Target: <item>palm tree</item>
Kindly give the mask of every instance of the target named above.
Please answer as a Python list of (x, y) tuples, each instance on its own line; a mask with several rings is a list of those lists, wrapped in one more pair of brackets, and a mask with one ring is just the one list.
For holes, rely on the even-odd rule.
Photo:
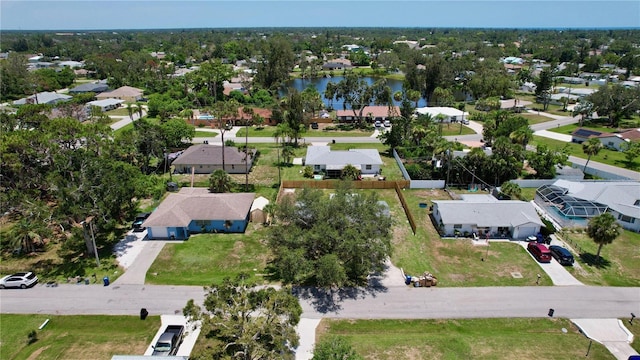
[(230, 191), (232, 186), (232, 180), (224, 170), (218, 169), (213, 172), (209, 178), (209, 188), (210, 192), (215, 193), (225, 193)]
[(457, 109), (461, 111), (462, 111), (462, 115), (460, 123), (460, 127), (459, 134), (462, 134), (464, 119), (465, 102), (461, 102), (459, 104), (458, 102)]
[(190, 120), (191, 120), (193, 126), (194, 125), (195, 127), (195, 122), (194, 113), (192, 109), (188, 108), (181, 111), (181, 116)]
[(513, 143), (521, 145), (525, 148), (528, 143), (533, 137), (533, 132), (529, 126), (522, 126), (511, 133), (509, 136), (510, 139)]
[(134, 105), (130, 103), (127, 103), (126, 108), (128, 112), (128, 114), (131, 120), (133, 121), (134, 107)]
[(244, 119), (245, 121), (245, 191), (248, 191), (248, 177), (249, 169), (248, 165), (249, 161), (248, 150), (248, 137), (249, 125), (252, 124), (255, 113), (253, 108), (244, 106), (243, 113), (249, 117), (248, 119)]
[(613, 215), (609, 213), (604, 213), (590, 219), (587, 228), (587, 234), (598, 246), (598, 250), (596, 256), (596, 263), (599, 263), (601, 250), (604, 245), (612, 243), (622, 232), (620, 224), (618, 223)]
[(143, 117), (143, 109), (144, 111), (142, 104), (138, 102), (136, 102), (136, 109), (138, 113), (140, 119), (141, 118)]
[(291, 159), (295, 156), (295, 152), (293, 147), (291, 146), (284, 146), (282, 149), (282, 155), (286, 163), (291, 163)]
[(510, 181), (506, 181), (501, 185), (500, 190), (501, 193), (508, 196), (512, 199), (516, 198), (519, 199), (522, 197), (522, 191), (519, 185), (516, 183)]
[(591, 138), (582, 144), (583, 151), (588, 157), (587, 162), (586, 162), (584, 167), (583, 172), (586, 171), (587, 166), (589, 161), (592, 156), (597, 155), (602, 148), (602, 144), (600, 140), (596, 138)]

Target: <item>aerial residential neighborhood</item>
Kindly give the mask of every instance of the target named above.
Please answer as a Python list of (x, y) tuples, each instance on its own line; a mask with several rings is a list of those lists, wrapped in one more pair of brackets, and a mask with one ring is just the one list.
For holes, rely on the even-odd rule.
[(422, 359), (637, 359), (640, 345), (640, 235), (640, 32), (636, 29), (541, 29), (404, 26), (365, 27), (187, 27), (183, 29), (95, 30), (80, 24), (78, 30), (29, 30), (2, 27), (0, 41), (1, 92), (0, 173), (0, 359), (134, 359)]

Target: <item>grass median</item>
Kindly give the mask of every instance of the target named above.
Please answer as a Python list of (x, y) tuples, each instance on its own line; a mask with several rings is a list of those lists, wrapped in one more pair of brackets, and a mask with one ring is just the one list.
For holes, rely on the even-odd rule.
[[(160, 326), (160, 316), (150, 316), (143, 322), (136, 316), (71, 316), (2, 314), (2, 320), (0, 324), (0, 359), (100, 359), (109, 360), (113, 355), (133, 354), (142, 355), (146, 350)], [(37, 329), (48, 319), (48, 324), (41, 330)]]
[[(321, 340), (326, 337), (334, 335), (346, 338), (360, 355), (367, 359), (389, 360), (400, 359), (428, 360), (439, 359), (576, 359), (585, 357), (589, 342), (569, 320), (556, 318), (552, 319), (537, 319), (518, 318), (514, 319), (462, 319), (440, 320), (345, 320), (323, 319), (317, 329), (316, 339)], [(593, 342), (589, 352), (589, 359), (615, 359), (603, 345)]]

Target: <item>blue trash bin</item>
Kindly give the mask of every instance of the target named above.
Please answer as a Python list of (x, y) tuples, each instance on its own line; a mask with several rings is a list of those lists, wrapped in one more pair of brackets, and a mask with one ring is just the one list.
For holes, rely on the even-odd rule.
[(108, 286), (110, 282), (109, 281), (109, 277), (107, 276), (106, 275), (103, 279), (104, 286)]

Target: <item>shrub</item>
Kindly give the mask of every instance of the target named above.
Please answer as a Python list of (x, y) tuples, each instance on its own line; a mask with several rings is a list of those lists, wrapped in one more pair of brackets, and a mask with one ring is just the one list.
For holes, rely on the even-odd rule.
[(303, 170), (303, 176), (306, 178), (312, 178), (314, 174), (313, 169), (311, 166), (305, 166)]

